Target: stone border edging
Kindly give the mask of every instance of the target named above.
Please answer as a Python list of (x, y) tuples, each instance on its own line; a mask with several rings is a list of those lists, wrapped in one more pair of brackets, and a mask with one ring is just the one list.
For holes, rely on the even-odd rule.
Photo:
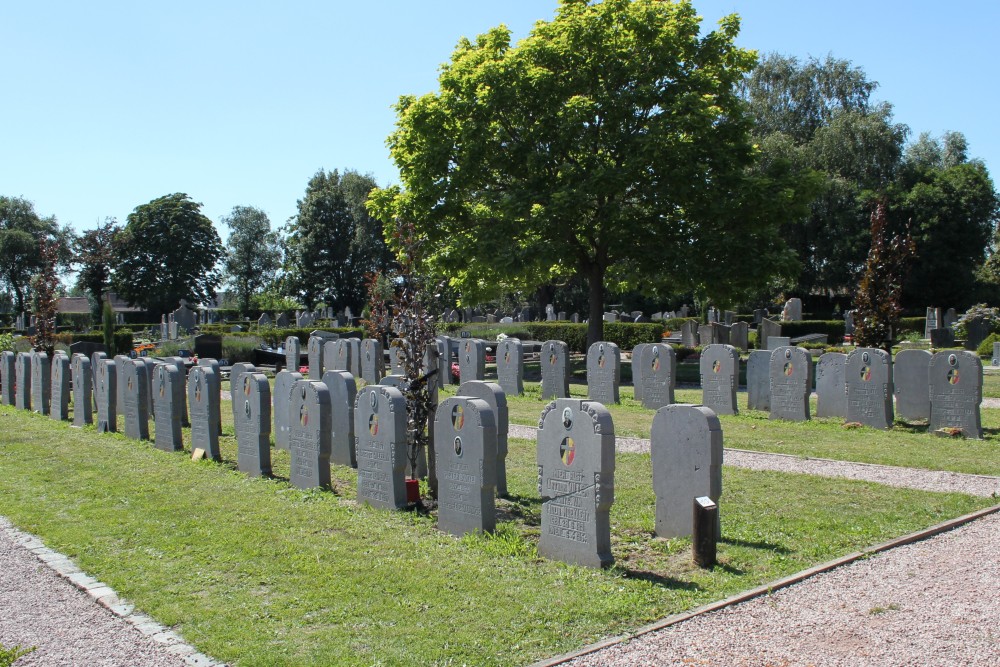
[(715, 602), (706, 604), (689, 611), (671, 615), (642, 627), (631, 633), (609, 638), (574, 651), (532, 663), (527, 667), (552, 667), (563, 664), (575, 658), (594, 653), (604, 648), (629, 641), (704, 614), (722, 609), (790, 586), (817, 575), (891, 549), (923, 540), (951, 530), (986, 516), (1000, 512), (1000, 503), (935, 525), (841, 557), (806, 569), (791, 575)]
[(176, 633), (143, 614), (135, 612), (134, 605), (119, 597), (115, 591), (105, 584), (87, 575), (66, 556), (50, 549), (37, 536), (17, 529), (7, 517), (0, 516), (0, 528), (16, 543), (24, 547), (38, 558), (41, 563), (91, 597), (94, 601), (133, 626), (141, 633), (154, 641), (164, 645), (164, 650), (178, 656), (190, 667), (227, 667), (226, 663), (217, 662), (188, 644)]

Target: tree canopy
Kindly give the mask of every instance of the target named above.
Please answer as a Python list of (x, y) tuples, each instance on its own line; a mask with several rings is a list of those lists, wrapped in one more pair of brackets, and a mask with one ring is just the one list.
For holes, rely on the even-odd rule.
[(131, 304), (142, 306), (154, 316), (160, 316), (176, 309), (182, 298), (194, 304), (204, 303), (213, 297), (221, 279), (216, 265), (222, 256), (222, 243), (211, 221), (201, 211), (201, 204), (192, 201), (186, 193), (174, 193), (136, 207), (129, 215), (122, 231), (116, 236), (114, 254), (114, 286), (119, 295)]
[(27, 309), (33, 277), (45, 266), (39, 251), (39, 242), (44, 239), (53, 242), (53, 250), (59, 264), (63, 265), (68, 261), (69, 245), (73, 233), (67, 228), (60, 228), (54, 217), (41, 218), (35, 211), (33, 203), (23, 198), (0, 196), (0, 286), (12, 292), (16, 312), (23, 312)]
[(93, 321), (97, 321), (101, 315), (103, 294), (110, 288), (112, 275), (111, 270), (114, 260), (112, 255), (114, 238), (119, 229), (115, 218), (107, 218), (104, 223), (91, 230), (81, 233), (73, 242), (74, 257), (73, 262), (78, 268), (76, 284), (86, 295), (90, 304)]
[(700, 21), (691, 3), (653, 0), (562, 0), (552, 22), (538, 22), (527, 38), (512, 46), (508, 28), (499, 26), (471, 41), (463, 39), (440, 72), (438, 93), (400, 98), (396, 129), (387, 141), (404, 185), (375, 192), (369, 205), (385, 222), (396, 217), (412, 222), (427, 242), (429, 269), (449, 277), (466, 299), (493, 292), (499, 280), (524, 289), (576, 275), (588, 281), (591, 340), (601, 337), (604, 288), (609, 284), (694, 290), (721, 301), (796, 266), (777, 233), (779, 222), (803, 213), (803, 184), (780, 158), (758, 166), (750, 135), (751, 123), (735, 88), (755, 63), (755, 53), (734, 46), (740, 23), (735, 15), (722, 19), (717, 30), (699, 37)]
[(235, 295), (239, 310), (245, 313), (249, 310), (252, 298), (273, 282), (277, 271), (281, 265), (281, 248), (279, 234), (271, 229), (270, 222), (266, 213), (254, 207), (236, 206), (228, 216), (220, 220), (230, 228), (223, 267), (225, 283)]

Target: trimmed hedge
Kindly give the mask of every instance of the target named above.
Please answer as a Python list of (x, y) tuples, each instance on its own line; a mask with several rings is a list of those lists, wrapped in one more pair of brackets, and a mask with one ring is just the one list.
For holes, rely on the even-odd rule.
[(903, 317), (900, 321), (899, 331), (895, 333), (897, 338), (901, 335), (908, 332), (918, 332), (922, 338), (924, 336), (926, 324), (926, 317)]
[[(56, 341), (69, 345), (75, 342), (90, 342), (104, 344), (103, 333), (97, 333), (62, 333), (56, 335)], [(131, 331), (119, 330), (114, 333), (114, 343), (115, 349), (114, 354), (127, 354), (133, 350), (133, 336)]]
[(845, 322), (841, 320), (805, 320), (790, 322), (781, 322), (781, 336), (786, 336), (790, 338), (794, 338), (810, 334), (827, 334), (829, 344), (838, 344), (842, 341), (845, 334)]

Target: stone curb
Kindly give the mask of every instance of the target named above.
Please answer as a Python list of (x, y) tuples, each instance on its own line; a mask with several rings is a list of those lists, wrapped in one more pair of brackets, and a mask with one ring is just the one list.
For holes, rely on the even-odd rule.
[(168, 628), (157, 623), (150, 617), (135, 611), (134, 606), (117, 595), (113, 589), (101, 582), (85, 574), (66, 556), (46, 547), (40, 538), (15, 528), (6, 517), (0, 516), (0, 527), (13, 541), (29, 550), (45, 565), (57, 574), (91, 597), (99, 604), (127, 622), (144, 635), (165, 646), (165, 650), (182, 658), (184, 662), (192, 667), (227, 667), (226, 663), (219, 662), (201, 653), (194, 647), (184, 642), (180, 636)]
[(617, 644), (628, 642), (641, 636), (675, 625), (701, 615), (741, 603), (803, 581), (817, 575), (891, 549), (927, 539), (992, 514), (1000, 512), (1000, 503), (935, 525), (885, 542), (806, 569), (794, 574), (692, 610), (672, 615), (638, 629), (632, 633), (609, 638), (574, 651), (532, 663), (527, 667), (553, 667)]

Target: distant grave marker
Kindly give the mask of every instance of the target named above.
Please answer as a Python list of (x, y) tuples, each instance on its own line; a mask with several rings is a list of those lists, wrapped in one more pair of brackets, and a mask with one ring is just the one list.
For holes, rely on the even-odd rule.
[(620, 373), (620, 350), (616, 343), (600, 341), (592, 344), (588, 350), (587, 365), (588, 396), (590, 400), (607, 405), (620, 403), (619, 391)]
[(562, 341), (550, 340), (543, 343), (540, 354), (541, 378), (541, 399), (569, 398), (569, 378), (570, 374), (569, 353), (567, 344)]
[(474, 339), (467, 339), (462, 342), (459, 357), (459, 362), (460, 382), (464, 383), (471, 380), (477, 380), (481, 381), (485, 379), (485, 366), (486, 346), (485, 341)]
[(703, 348), (700, 360), (700, 372), (703, 395), (703, 404), (711, 409), (716, 414), (733, 415), (738, 414), (736, 399), (739, 365), (738, 351), (730, 345), (715, 344)]
[(523, 382), (523, 347), (520, 339), (508, 337), (498, 344), (496, 358), (498, 382), (505, 394), (517, 396), (524, 393)]

